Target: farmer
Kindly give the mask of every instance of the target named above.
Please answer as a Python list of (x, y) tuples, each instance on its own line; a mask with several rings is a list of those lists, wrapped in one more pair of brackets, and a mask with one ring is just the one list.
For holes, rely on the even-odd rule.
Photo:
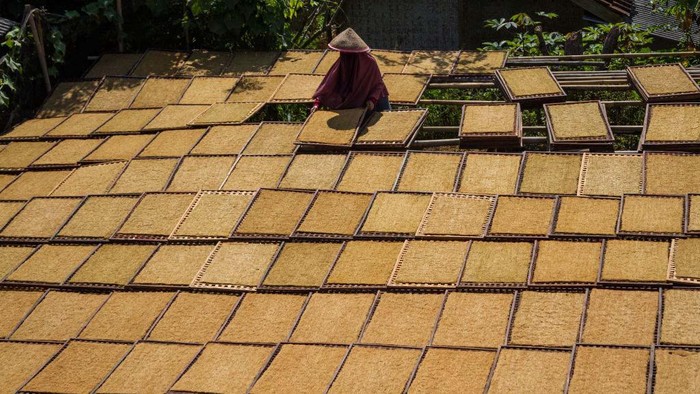
[(381, 73), (375, 60), (369, 52), (370, 48), (366, 44), (353, 29), (349, 28), (336, 36), (329, 44), (329, 48), (340, 52), (340, 56), (330, 69), (313, 95), (314, 100), (313, 112), (320, 105), (332, 109), (342, 109), (366, 107), (370, 111), (377, 111), (390, 110), (387, 89), (383, 82)]

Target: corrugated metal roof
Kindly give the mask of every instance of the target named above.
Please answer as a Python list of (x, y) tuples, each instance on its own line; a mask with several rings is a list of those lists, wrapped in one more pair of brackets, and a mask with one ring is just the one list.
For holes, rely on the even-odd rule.
[[(676, 22), (674, 18), (658, 13), (653, 10), (649, 0), (635, 0), (634, 7), (630, 16), (630, 22), (646, 27), (666, 25), (676, 26)], [(654, 35), (679, 42), (682, 38), (682, 33), (677, 31), (661, 31), (654, 33)], [(700, 26), (695, 25), (696, 31), (700, 30)], [(695, 34), (696, 39), (700, 37), (700, 34)]]
[(0, 36), (3, 36), (9, 32), (13, 27), (18, 25), (18, 23), (8, 19), (0, 17)]

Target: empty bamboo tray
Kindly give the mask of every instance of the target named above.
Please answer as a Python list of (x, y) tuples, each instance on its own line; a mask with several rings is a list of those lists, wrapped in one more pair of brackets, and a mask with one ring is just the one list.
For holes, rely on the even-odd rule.
[(607, 117), (606, 108), (600, 101), (580, 101), (555, 104), (545, 104), (544, 108), (550, 145), (551, 149), (560, 149), (564, 150), (571, 149), (611, 150), (614, 139)]
[(675, 64), (666, 64), (643, 66), (637, 66), (627, 67), (628, 76), (634, 86), (646, 102), (694, 100), (700, 98), (700, 88), (688, 72), (680, 63)]
[(496, 80), (505, 94), (509, 101), (533, 104), (556, 101), (562, 101), (566, 98), (566, 94), (548, 67), (526, 67), (514, 69), (500, 69), (496, 71)]
[(639, 147), (640, 150), (697, 150), (700, 146), (700, 126), (697, 121), (700, 116), (700, 105), (688, 103), (678, 104), (655, 104), (647, 105), (644, 127)]
[(522, 143), (522, 117), (519, 103), (506, 103), (504, 104), (468, 104), (463, 106), (459, 134), (461, 147), (468, 148), (481, 148), (496, 147), (501, 148), (520, 147)]

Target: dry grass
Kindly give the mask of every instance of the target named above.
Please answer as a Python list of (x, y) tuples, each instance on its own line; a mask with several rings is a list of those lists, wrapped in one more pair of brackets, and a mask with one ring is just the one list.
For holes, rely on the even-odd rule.
[(397, 193), (380, 192), (377, 195), (361, 228), (361, 232), (366, 233), (403, 233), (414, 234), (417, 230), (431, 199), (431, 195), (421, 194)]
[(119, 366), (100, 387), (96, 392), (101, 393), (131, 392), (149, 393), (166, 392), (180, 374), (195, 357), (200, 350), (200, 346), (184, 344), (148, 343), (138, 343)]
[(532, 153), (525, 153), (525, 159), (523, 165), (522, 178), (519, 187), (519, 193), (554, 194), (576, 194), (578, 186), (582, 160), (582, 155), (576, 154)]
[(372, 194), (350, 194), (320, 191), (313, 203), (309, 211), (299, 226), (296, 231), (299, 232), (319, 234), (328, 234), (352, 236), (360, 222), (372, 198)]
[(658, 307), (658, 291), (621, 291), (602, 289), (593, 289), (591, 292), (582, 339), (582, 343), (597, 344), (608, 344), (649, 346), (653, 343)]
[(75, 165), (104, 141), (104, 139), (77, 139), (73, 140), (64, 140), (58, 143), (54, 148), (32, 163), (33, 166), (50, 166)]
[(40, 340), (65, 341), (76, 336), (82, 328), (107, 298), (107, 294), (93, 294), (69, 292), (50, 291), (47, 295), (13, 334), (11, 339), (20, 340)]
[(162, 191), (170, 178), (178, 163), (178, 159), (174, 158), (169, 159), (140, 159), (132, 160), (110, 190), (110, 193), (137, 193)]
[(219, 248), (215, 251), (209, 263), (202, 268), (195, 283), (196, 286), (232, 286), (256, 287), (261, 281), (272, 261), (279, 247), (279, 243), (249, 243), (228, 242), (220, 244)]
[(178, 78), (166, 78), (150, 77), (146, 81), (130, 106), (130, 108), (153, 108), (164, 107), (171, 104), (177, 104), (190, 84), (190, 79)]
[(383, 74), (383, 81), (389, 93), (389, 98), (390, 102), (395, 103), (415, 104), (420, 98), (430, 79), (430, 76), (426, 75), (394, 74)]
[[(10, 290), (0, 292), (0, 304), (4, 305), (0, 312), (0, 337), (4, 338), (8, 336), (21, 321), (43, 294), (43, 291), (16, 291)], [(0, 252), (4, 255), (5, 253)]]
[(91, 81), (67, 82), (59, 83), (37, 113), (37, 117), (43, 118), (47, 117), (66, 116), (80, 111), (87, 103), (100, 84), (99, 80)]
[(404, 160), (404, 154), (383, 154), (355, 152), (350, 154), (348, 162), (336, 189), (340, 191), (363, 192), (373, 192), (379, 190), (391, 190), (393, 187)]
[(265, 155), (290, 154), (294, 152), (297, 146), (294, 143), (301, 128), (301, 124), (291, 123), (279, 123), (263, 122), (245, 147), (243, 153), (247, 155)]
[(455, 194), (434, 194), (430, 206), (423, 218), (418, 232), (423, 235), (474, 236), (481, 236), (485, 233), (488, 222), (496, 200), (496, 197), (483, 197)]
[(675, 269), (675, 277), (700, 279), (700, 239), (696, 238), (689, 238), (687, 239), (676, 239), (672, 262)]
[(245, 392), (249, 385), (252, 384), (259, 371), (263, 368), (274, 349), (272, 346), (224, 344), (211, 343), (206, 345), (203, 351), (194, 363), (171, 389), (176, 391), (197, 392), (195, 391), (230, 393)]
[(459, 56), (459, 51), (413, 51), (405, 67), (402, 72), (406, 74), (439, 74), (444, 75), (450, 73)]
[(411, 53), (405, 52), (392, 51), (384, 50), (372, 50), (371, 55), (375, 59), (382, 74), (387, 73), (401, 73), (409, 59)]
[(309, 102), (313, 101), (313, 95), (323, 79), (323, 75), (299, 74), (289, 74), (281, 84), (272, 97), (272, 102)]
[(95, 250), (94, 246), (88, 245), (44, 245), (5, 279), (6, 281), (15, 282), (28, 282), (62, 284), (81, 264)]
[(47, 196), (70, 175), (71, 170), (60, 170), (58, 171), (39, 171), (25, 172), (18, 176), (16, 180), (5, 188), (0, 194), (0, 199), (7, 200), (14, 200), (18, 199), (25, 200), (34, 197), (40, 197)]
[(453, 292), (448, 295), (433, 341), (433, 345), (448, 346), (471, 346), (497, 348), (505, 343), (508, 324), (513, 297), (513, 293), (469, 293)]
[(120, 111), (109, 120), (98, 128), (95, 132), (95, 134), (125, 133), (134, 133), (138, 132), (144, 128), (161, 110), (159, 107), (155, 109), (130, 109)]
[(138, 157), (180, 157), (186, 155), (193, 148), (206, 132), (206, 129), (183, 129), (181, 130), (171, 130), (160, 132), (143, 150)]
[(570, 361), (570, 351), (556, 351), (533, 349), (506, 348), (501, 350), (494, 370), (489, 389), (489, 393), (508, 393), (512, 392), (525, 393), (563, 392), (567, 381)]
[(147, 125), (143, 127), (143, 130), (155, 130), (178, 129), (186, 128), (192, 121), (211, 107), (207, 105), (169, 105), (162, 109), (157, 116), (150, 121)]
[(270, 75), (283, 75), (291, 73), (311, 73), (321, 59), (324, 53), (323, 51), (287, 51), (282, 53), (272, 67), (269, 72)]
[(88, 113), (74, 114), (69, 117), (63, 122), (55, 128), (48, 132), (46, 136), (57, 137), (88, 136), (97, 130), (101, 126), (113, 117), (114, 113), (110, 112), (105, 113)]
[(494, 242), (474, 241), (470, 246), (465, 269), (462, 278), (462, 282), (481, 283), (526, 283), (531, 260), (533, 244), (526, 242)]
[(179, 221), (182, 215), (189, 206), (194, 197), (194, 193), (180, 193), (178, 194), (148, 194), (144, 195), (129, 217), (118, 232), (122, 234), (145, 235), (168, 236)]
[(11, 130), (0, 137), (0, 139), (23, 138), (35, 138), (44, 136), (48, 132), (57, 126), (67, 118), (65, 117), (42, 118), (29, 119), (17, 125)]
[(700, 294), (696, 291), (692, 291), (677, 289), (670, 289), (664, 291), (664, 296), (663, 315), (661, 325), (660, 339), (661, 343), (668, 344), (700, 345), (700, 334), (697, 329), (700, 322), (700, 316), (692, 311), (700, 311)]
[(259, 127), (257, 124), (246, 124), (244, 125), (225, 125), (213, 126), (192, 150), (190, 154), (207, 155), (238, 155), (251, 137)]
[(197, 76), (217, 76), (221, 74), (229, 63), (233, 55), (228, 52), (222, 52), (210, 51), (198, 49), (194, 49), (187, 60), (178, 71), (178, 75)]
[(87, 73), (84, 78), (88, 79), (99, 78), (110, 75), (115, 76), (126, 76), (141, 58), (143, 54), (126, 54), (122, 53), (116, 54), (108, 54), (103, 54)]
[(285, 76), (245, 76), (240, 79), (233, 90), (231, 94), (226, 100), (226, 102), (268, 102), (272, 97), (284, 80)]
[(617, 155), (585, 153), (583, 161), (583, 171), (581, 176), (579, 193), (584, 195), (620, 196), (623, 194), (641, 192), (643, 160), (642, 155), (627, 155), (617, 154)]
[(700, 125), (696, 120), (700, 118), (700, 105), (686, 104), (679, 105), (651, 105), (649, 108), (648, 122), (646, 126), (645, 142), (663, 142), (696, 141), (700, 140)]
[(651, 97), (658, 96), (663, 96), (686, 93), (700, 93), (698, 86), (684, 71), (684, 67), (679, 64), (668, 64), (664, 65), (629, 67), (627, 71), (636, 78), (641, 86)]
[(317, 110), (308, 118), (297, 138), (297, 142), (304, 143), (328, 145), (351, 146), (365, 113), (365, 108), (355, 108), (353, 109), (331, 110)]
[(239, 219), (244, 212), (252, 198), (252, 193), (248, 194), (214, 193), (200, 195), (188, 212), (187, 216), (179, 223), (173, 234), (174, 236), (185, 237), (228, 237)]
[(339, 257), (330, 274), (327, 281), (328, 285), (339, 285), (354, 286), (361, 285), (383, 285), (387, 284), (403, 244), (402, 242), (360, 241), (350, 241), (346, 245)]
[(650, 152), (645, 154), (644, 169), (645, 167), (645, 188), (644, 192), (648, 194), (671, 195), (678, 195), (690, 193), (700, 193), (700, 179), (696, 176), (700, 171), (700, 155), (686, 155), (662, 153), (652, 153)]
[(462, 160), (463, 154), (459, 153), (452, 153), (410, 152), (407, 158), (397, 186), (398, 191), (450, 192), (454, 190), (458, 171)]
[(17, 212), (24, 206), (25, 202), (23, 201), (0, 201), (0, 228), (8, 223)]
[(122, 172), (127, 165), (126, 161), (82, 166), (73, 171), (51, 194), (53, 196), (83, 196), (91, 194), (102, 194), (107, 192)]
[(604, 235), (615, 235), (620, 203), (619, 199), (608, 199), (581, 197), (564, 196), (560, 196), (560, 204), (555, 222), (554, 233), (561, 234), (581, 234)]
[(0, 168), (5, 169), (22, 169), (28, 166), (55, 146), (57, 142), (10, 142), (0, 153)]
[(167, 76), (174, 76), (188, 58), (190, 53), (184, 52), (148, 50), (143, 56), (141, 60), (131, 74), (132, 76), (145, 77), (150, 75)]
[(158, 292), (115, 292), (104, 305), (80, 334), (80, 339), (101, 340), (113, 340), (134, 341), (141, 340), (173, 297), (174, 293)]
[(421, 347), (427, 345), (433, 330), (438, 312), (442, 306), (444, 294), (392, 293), (382, 293), (377, 305), (361, 339), (362, 343)]
[(125, 196), (121, 197), (99, 196), (90, 196), (76, 212), (57, 235), (60, 237), (85, 237), (108, 238), (114, 233), (136, 204), (138, 200), (138, 196)]
[(499, 73), (505, 82), (508, 92), (509, 90), (514, 98), (526, 98), (530, 96), (554, 96), (563, 94), (563, 92), (549, 71), (548, 67), (537, 67), (535, 68), (528, 68), (500, 70)]
[(5, 228), (0, 232), (0, 236), (5, 237), (24, 237), (47, 238), (52, 237), (69, 217), (81, 201), (80, 198), (37, 198), (28, 202), (25, 206)]
[(409, 240), (404, 246), (392, 279), (390, 283), (396, 285), (411, 286), (416, 284), (437, 285), (455, 285), (458, 281), (463, 268), (468, 246), (468, 242), (446, 241)]
[(315, 287), (320, 287), (327, 275), (341, 247), (341, 243), (326, 243), (300, 242), (298, 243), (288, 243), (283, 246), (281, 251), (263, 281), (263, 285), (270, 286)]
[(607, 121), (604, 115), (604, 107), (601, 108), (600, 102), (585, 102), (575, 103), (553, 104), (545, 105), (546, 110), (554, 141), (579, 140), (605, 140), (612, 139), (612, 135)]
[(332, 189), (337, 181), (346, 161), (346, 155), (342, 154), (296, 154), (286, 172), (279, 185), (280, 188), (302, 189)]
[(304, 213), (314, 194), (305, 192), (297, 192), (277, 190), (262, 190), (258, 194), (249, 210), (246, 213), (240, 224), (235, 231), (238, 234), (248, 235), (263, 234), (268, 235), (287, 236), (291, 234)]
[(28, 384), (24, 386), (22, 390), (41, 392), (88, 392), (96, 388), (102, 380), (108, 376), (111, 371), (128, 351), (132, 345), (123, 343), (100, 343), (77, 341), (70, 341), (65, 349), (33, 378)]
[(224, 190), (256, 190), (260, 188), (275, 188), (291, 160), (293, 156), (244, 156), (239, 158), (234, 168), (221, 188)]
[(300, 320), (291, 337), (291, 342), (312, 343), (335, 343), (350, 344), (356, 341), (369, 312), (375, 298), (373, 293), (337, 294), (332, 293), (328, 294), (315, 293), (311, 297)]
[(372, 113), (358, 135), (356, 143), (361, 144), (372, 144), (376, 143), (383, 144), (405, 144), (417, 130), (419, 123), (427, 111), (425, 110), (402, 110), (400, 111), (390, 111), (376, 112)]
[(141, 266), (156, 249), (156, 245), (136, 245), (114, 244), (107, 244), (99, 247), (95, 253), (91, 255), (85, 263), (73, 274), (68, 282), (78, 284), (78, 283), (112, 285), (119, 285), (124, 286), (131, 280)]
[(217, 341), (271, 343), (284, 342), (290, 334), (306, 300), (306, 295), (286, 294), (259, 294), (251, 293), (246, 295), (227, 327), (222, 332)]
[(239, 79), (237, 78), (213, 77), (195, 77), (178, 103), (183, 104), (212, 104), (222, 102), (226, 100)]
[(285, 392), (322, 392), (332, 380), (336, 370), (341, 364), (347, 349), (343, 346), (298, 345), (294, 344), (284, 344), (281, 348), (250, 392), (254, 393)]
[(0, 190), (4, 190), (9, 185), (19, 178), (19, 176), (18, 175), (10, 174), (0, 174)]
[(193, 191), (218, 189), (228, 174), (236, 159), (236, 156), (185, 156), (174, 175), (172, 180), (166, 191)]
[(465, 166), (461, 175), (461, 179), (458, 191), (463, 193), (486, 194), (510, 194), (515, 192), (520, 169), (520, 164), (522, 157), (520, 154), (513, 155), (493, 154), (472, 154), (468, 153), (466, 156)]
[(479, 105), (465, 105), (463, 108), (463, 114), (460, 129), (460, 136), (465, 136), (486, 134), (493, 135), (507, 135), (518, 136), (518, 130), (516, 127), (518, 116), (518, 106), (514, 104), (505, 103), (507, 104)]
[(683, 229), (685, 206), (685, 197), (659, 197), (639, 195), (625, 195), (623, 201), (622, 214), (620, 220), (620, 232), (643, 233), (683, 233)]
[(577, 342), (585, 298), (586, 294), (582, 292), (578, 293), (560, 292), (546, 292), (526, 291), (521, 294), (515, 315), (509, 343), (520, 345), (559, 347), (571, 347)]
[(125, 160), (129, 160), (135, 157), (154, 137), (153, 135), (116, 135), (108, 138), (93, 151), (88, 155), (82, 158), (82, 160), (91, 161), (102, 161)]
[(490, 370), (495, 357), (495, 352), (489, 351), (430, 348), (426, 353), (422, 360), (415, 377), (409, 389), (409, 393), (430, 393), (439, 387), (442, 392), (446, 393), (483, 392), (486, 386)]
[(148, 339), (157, 341), (199, 343), (203, 343), (213, 340), (238, 300), (239, 295), (216, 294), (180, 293), (150, 333)]
[(345, 363), (344, 363), (330, 389), (329, 393), (355, 393), (359, 392), (372, 393), (389, 393), (402, 392), (412, 372), (420, 357), (420, 350), (415, 349), (370, 347), (358, 346), (352, 349)]
[(498, 69), (504, 67), (508, 55), (508, 51), (490, 51), (486, 52), (476, 51), (461, 51), (453, 72), (455, 74), (492, 74)]
[(608, 281), (623, 281), (642, 282), (646, 281), (657, 282), (665, 282), (667, 272), (670, 246), (669, 242), (657, 242), (645, 240), (615, 240), (607, 240), (604, 256), (601, 279)]
[(600, 263), (602, 242), (555, 241), (545, 240), (539, 242), (532, 279), (532, 283), (596, 283)]
[(117, 111), (129, 107), (132, 102), (144, 83), (145, 79), (134, 78), (106, 77), (98, 89), (85, 107), (85, 111)]
[(205, 262), (213, 249), (212, 245), (169, 244), (161, 246), (145, 265), (134, 279), (133, 283), (141, 284), (181, 285), (186, 286), (190, 284)]
[(645, 392), (647, 388), (647, 377), (649, 361), (649, 349), (589, 347), (577, 347), (573, 373), (569, 389), (573, 393), (602, 393)]
[(259, 111), (262, 107), (264, 103), (218, 103), (212, 105), (205, 111), (195, 118), (189, 123), (192, 125), (206, 125), (230, 123), (235, 124), (242, 123)]
[(16, 342), (0, 342), (0, 375), (3, 381), (3, 389), (8, 393), (13, 393), (20, 389), (45, 363), (49, 361), (54, 354), (61, 349), (62, 344)]
[(687, 393), (692, 393), (698, 386), (700, 377), (697, 373), (697, 365), (700, 360), (700, 353), (693, 350), (665, 349), (655, 349), (655, 372), (653, 392), (658, 394)]
[(555, 198), (534, 198), (514, 196), (499, 196), (489, 231), (490, 235), (520, 235), (543, 236), (548, 234), (552, 220), (555, 202)]
[[(30, 254), (34, 250), (34, 246), (19, 246), (5, 245), (0, 248), (0, 277), (4, 277), (22, 263)], [(1, 319), (0, 324), (4, 323)]]
[(273, 51), (264, 52), (262, 51), (238, 51), (233, 56), (231, 63), (223, 70), (223, 75), (232, 75), (236, 76), (245, 75), (262, 75), (267, 74), (269, 70), (275, 62), (279, 56), (279, 52)]
[(314, 74), (318, 74), (323, 75), (327, 74), (331, 68), (336, 62), (339, 58), (340, 54), (338, 51), (332, 50), (326, 50), (322, 58), (314, 70)]

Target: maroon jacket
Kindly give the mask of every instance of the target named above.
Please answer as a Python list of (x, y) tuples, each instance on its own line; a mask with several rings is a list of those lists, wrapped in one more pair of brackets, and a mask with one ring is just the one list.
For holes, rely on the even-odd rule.
[(315, 106), (322, 105), (331, 109), (343, 109), (364, 107), (367, 101), (371, 101), (375, 104), (380, 97), (388, 97), (388, 92), (383, 82), (382, 77), (375, 59), (368, 53), (341, 53), (339, 58), (328, 72), (314, 94)]

